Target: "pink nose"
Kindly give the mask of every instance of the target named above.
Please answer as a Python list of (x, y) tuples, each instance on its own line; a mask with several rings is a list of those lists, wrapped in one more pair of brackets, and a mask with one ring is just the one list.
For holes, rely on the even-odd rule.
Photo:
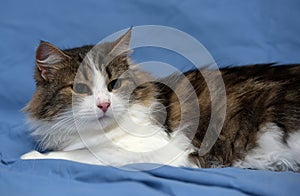
[(108, 109), (110, 105), (110, 102), (105, 102), (97, 104), (97, 107), (103, 111), (104, 112), (106, 112)]

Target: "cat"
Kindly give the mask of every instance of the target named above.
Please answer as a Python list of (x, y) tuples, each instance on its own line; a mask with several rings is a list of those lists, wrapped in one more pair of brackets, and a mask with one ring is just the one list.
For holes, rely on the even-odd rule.
[[(36, 63), (34, 76), (36, 83), (36, 90), (32, 99), (24, 109), (27, 113), (33, 136), (37, 141), (39, 150), (44, 152), (33, 151), (23, 155), (21, 159), (63, 159), (92, 164), (119, 166), (135, 163), (155, 163), (176, 166), (209, 168), (230, 166), (255, 169), (265, 169), (277, 171), (300, 171), (300, 65), (295, 64), (291, 65), (260, 64), (234, 67), (227, 67), (220, 69), (226, 92), (226, 102), (219, 101), (218, 92), (213, 95), (209, 92), (207, 82), (215, 82), (217, 70), (191, 70), (181, 74), (176, 73), (164, 78), (155, 79), (130, 60), (130, 47), (131, 29), (115, 41), (63, 50), (47, 42), (42, 41), (36, 51)], [(216, 119), (221, 119), (221, 111), (226, 108), (224, 123), (219, 135), (205, 154), (199, 153), (213, 114), (217, 114)], [(214, 98), (217, 106), (213, 108), (211, 103)]]

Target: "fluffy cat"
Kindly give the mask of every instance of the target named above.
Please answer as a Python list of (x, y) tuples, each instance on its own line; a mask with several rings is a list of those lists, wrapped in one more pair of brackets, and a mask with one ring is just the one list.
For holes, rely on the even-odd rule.
[[(220, 110), (226, 108), (225, 120), (220, 134), (210, 150), (204, 154), (200, 154), (199, 150), (211, 120), (212, 100), (218, 98), (209, 93), (206, 78), (214, 83), (216, 70), (191, 70), (182, 75), (174, 74), (168, 77), (154, 80), (150, 75), (140, 70), (130, 59), (129, 45), (132, 29), (115, 41), (92, 46), (86, 46), (65, 50), (61, 50), (47, 42), (41, 42), (36, 51), (36, 64), (34, 77), (36, 82), (36, 91), (32, 99), (24, 109), (28, 114), (28, 121), (31, 126), (33, 137), (37, 140), (39, 149), (50, 151), (45, 153), (33, 151), (23, 155), (21, 159), (64, 159), (93, 164), (107, 164), (115, 166), (121, 166), (126, 164), (146, 162), (191, 167), (216, 167), (233, 166), (245, 168), (264, 169), (279, 171), (291, 170), (300, 172), (300, 65), (286, 65), (276, 66), (269, 64), (224, 68), (220, 70), (225, 85), (227, 102), (217, 101), (216, 114)], [(196, 130), (195, 135), (192, 130)]]

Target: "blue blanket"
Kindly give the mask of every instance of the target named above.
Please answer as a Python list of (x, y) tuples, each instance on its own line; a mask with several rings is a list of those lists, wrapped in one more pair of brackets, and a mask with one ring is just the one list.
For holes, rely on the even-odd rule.
[[(166, 166), (153, 170), (137, 172), (119, 169), (106, 166), (95, 166), (60, 160), (19, 160), (20, 155), (34, 149), (35, 144), (28, 134), (28, 127), (24, 125), (25, 117), (20, 110), (30, 99), (34, 91), (35, 85), (32, 77), (34, 64), (35, 49), (40, 40), (48, 41), (62, 48), (69, 48), (86, 44), (94, 44), (114, 32), (133, 26), (152, 24), (174, 27), (191, 35), (200, 41), (212, 55), (219, 66), (277, 62), (282, 63), (300, 63), (299, 51), (300, 47), (300, 2), (296, 0), (263, 0), (241, 1), (237, 0), (221, 1), (211, 0), (189, 1), (175, 0), (154, 2), (154, 1), (126, 1), (92, 0), (70, 1), (57, 0), (49, 1), (30, 0), (24, 1), (12, 1), (1, 1), (0, 12), (0, 159), (0, 195), (121, 195), (197, 195), (202, 194), (221, 195), (239, 195), (243, 194), (262, 195), (300, 195), (300, 174), (289, 172), (254, 171), (234, 168), (208, 169), (175, 168)], [(133, 58), (137, 61), (152, 60), (166, 62), (181, 68), (183, 64), (188, 63), (184, 58), (178, 58), (164, 52), (158, 52), (153, 56), (144, 51), (133, 53)], [(141, 167), (141, 165), (136, 165), (132, 167)]]

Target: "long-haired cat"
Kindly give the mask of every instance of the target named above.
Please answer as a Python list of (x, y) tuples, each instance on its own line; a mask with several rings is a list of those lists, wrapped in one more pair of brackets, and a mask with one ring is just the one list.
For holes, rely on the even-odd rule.
[[(32, 129), (32, 134), (38, 143), (39, 150), (48, 151), (44, 153), (33, 151), (22, 156), (23, 159), (64, 159), (93, 164), (105, 164), (117, 166), (133, 163), (154, 163), (193, 167), (214, 167), (233, 166), (245, 168), (262, 169), (281, 171), (289, 170), (300, 171), (300, 65), (286, 65), (276, 66), (269, 64), (224, 68), (220, 70), (225, 86), (227, 102), (217, 102), (217, 107), (212, 107), (212, 100), (218, 100), (217, 93), (211, 94), (208, 88), (207, 82), (215, 82), (216, 70), (192, 70), (182, 74), (174, 74), (166, 78), (154, 79), (148, 74), (140, 70), (130, 59), (129, 45), (131, 34), (131, 29), (116, 41), (65, 50), (61, 50), (47, 42), (41, 42), (36, 51), (36, 64), (34, 77), (36, 82), (36, 91), (32, 99), (24, 109), (28, 114), (28, 120)], [(208, 129), (212, 113), (218, 115), (226, 107), (226, 113), (223, 126), (211, 148), (204, 154), (198, 153)]]

